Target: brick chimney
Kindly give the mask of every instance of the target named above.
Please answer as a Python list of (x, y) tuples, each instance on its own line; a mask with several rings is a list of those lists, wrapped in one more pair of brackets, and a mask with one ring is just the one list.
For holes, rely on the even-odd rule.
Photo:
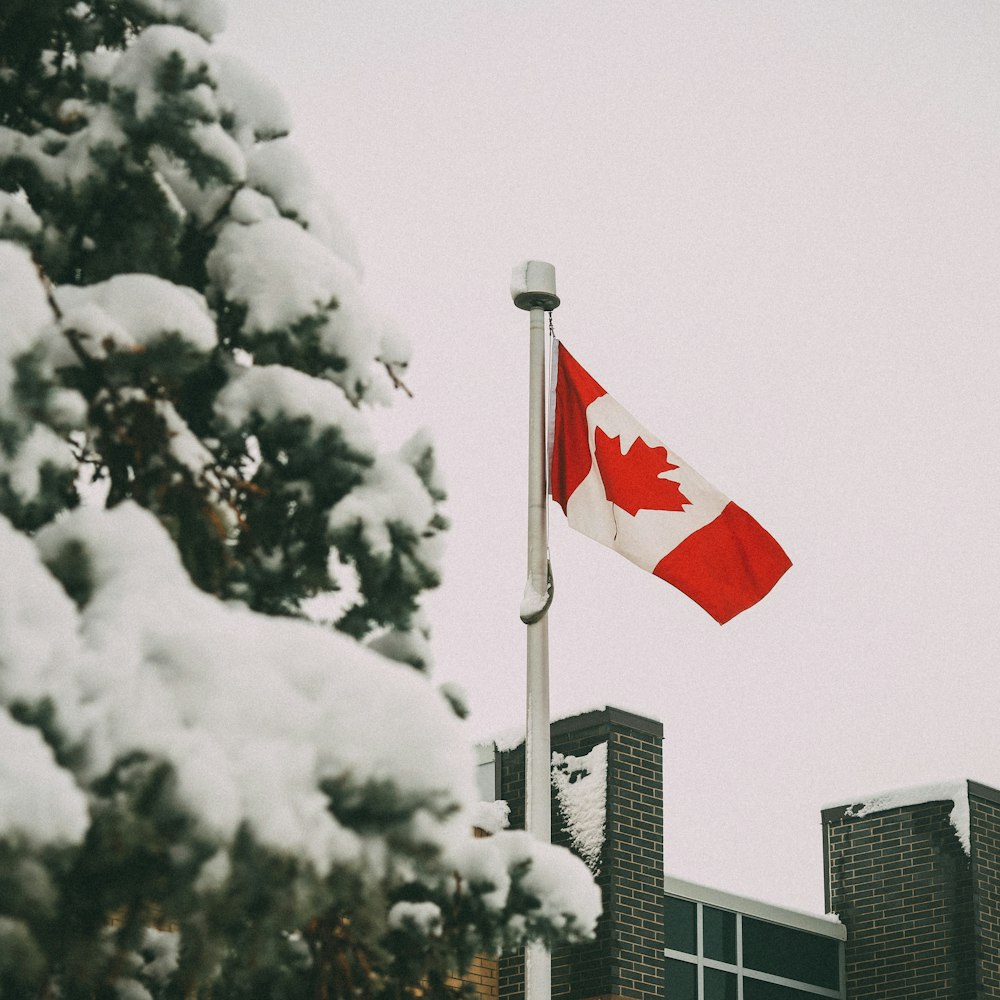
[[(613, 708), (605, 708), (554, 722), (551, 727), (552, 752), (571, 758), (585, 757), (601, 744), (607, 744), (606, 818), (604, 836), (595, 864), (604, 908), (593, 943), (557, 948), (552, 955), (552, 997), (561, 1000), (662, 1000), (664, 988), (663, 882), (663, 730), (661, 722)], [(511, 828), (524, 828), (524, 744), (498, 755), (500, 797), (509, 802)], [(500, 1000), (524, 1000), (524, 956), (512, 955), (500, 959)], [(553, 788), (553, 842), (579, 852), (574, 846)]]
[(847, 928), (846, 961), (847, 992), (851, 1000), (880, 1000), (896, 996), (910, 1000), (982, 1000), (1000, 997), (1000, 792), (970, 780), (879, 795), (865, 802), (823, 810), (826, 909), (837, 913)]

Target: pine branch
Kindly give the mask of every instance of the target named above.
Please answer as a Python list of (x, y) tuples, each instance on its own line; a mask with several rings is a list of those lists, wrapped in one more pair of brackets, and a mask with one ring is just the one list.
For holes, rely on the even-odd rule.
[(394, 388), (398, 389), (402, 389), (409, 398), (414, 398), (414, 394), (398, 376), (393, 369), (391, 363), (387, 361), (380, 362), (386, 370), (393, 384)]
[[(120, 414), (122, 403), (120, 388), (110, 383), (106, 377), (99, 359), (88, 352), (84, 342), (85, 337), (77, 330), (65, 324), (65, 315), (56, 298), (53, 283), (40, 262), (33, 260), (51, 310), (62, 334), (86, 371), (92, 374), (102, 390), (108, 393), (116, 416)], [(216, 466), (204, 466), (199, 477), (206, 493), (229, 509), (243, 531), (246, 527), (246, 519), (235, 498), (238, 491), (251, 488), (251, 484), (236, 476), (228, 474)], [(99, 471), (102, 467), (107, 468), (107, 461), (101, 456), (92, 452), (85, 453), (70, 441), (78, 461), (93, 465)], [(206, 515), (221, 540), (227, 533), (224, 522), (213, 508), (211, 502), (206, 502)], [(147, 398), (151, 402), (157, 399), (171, 402), (162, 385), (155, 383), (142, 388)], [(188, 427), (189, 431), (208, 453), (214, 455), (214, 451), (203, 437)], [(134, 450), (135, 443), (122, 440), (122, 444), (129, 444)], [(235, 188), (228, 205), (237, 192)]]

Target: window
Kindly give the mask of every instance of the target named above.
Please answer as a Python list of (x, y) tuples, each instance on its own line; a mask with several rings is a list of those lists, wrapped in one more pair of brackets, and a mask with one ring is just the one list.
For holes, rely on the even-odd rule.
[(738, 1000), (738, 985), (737, 974), (709, 967), (703, 969), (704, 983), (704, 1000)]
[(698, 970), (696, 965), (667, 958), (665, 972), (665, 996), (671, 1000), (698, 1000), (697, 974)]
[(743, 960), (746, 967), (780, 977), (802, 981), (817, 986), (835, 990), (839, 984), (839, 949), (836, 941), (819, 937), (802, 931), (750, 917), (743, 917)]
[(705, 957), (736, 964), (737, 958), (736, 933), (736, 913), (707, 906), (703, 906), (702, 919), (704, 940), (703, 945)]
[(497, 799), (496, 784), (496, 771), (494, 745), (492, 743), (483, 745), (476, 745), (476, 783), (479, 796), (481, 801), (493, 801)]
[[(845, 1000), (840, 971), (843, 935), (822, 920), (685, 883), (667, 879), (691, 891), (700, 890), (710, 902), (667, 893), (664, 898), (666, 1000)], [(784, 916), (794, 927), (778, 922)], [(751, 913), (740, 911), (745, 906)]]
[(815, 1000), (818, 994), (761, 980), (746, 978), (744, 982), (744, 1000)]
[(693, 902), (670, 896), (665, 896), (665, 942), (668, 949), (697, 955), (697, 905)]

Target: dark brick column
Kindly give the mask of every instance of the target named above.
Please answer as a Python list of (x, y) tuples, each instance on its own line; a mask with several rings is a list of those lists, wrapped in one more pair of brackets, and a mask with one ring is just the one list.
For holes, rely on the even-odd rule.
[(1000, 793), (994, 789), (969, 780), (968, 784), (970, 811), (971, 858), (974, 908), (976, 928), (976, 961), (979, 992), (977, 997), (986, 1000), (1000, 997)]
[[(641, 1000), (663, 1000), (663, 805), (662, 724), (654, 720), (610, 708), (555, 722), (551, 728), (552, 751), (567, 755), (584, 756), (600, 743), (608, 743), (607, 795), (605, 836), (597, 880), (602, 892), (603, 911), (594, 943), (556, 949), (552, 957), (552, 996), (561, 1000), (626, 997)], [(501, 796), (509, 803), (512, 828), (524, 827), (524, 745), (498, 755)], [(500, 963), (500, 1000), (520, 1000), (524, 994), (523, 955), (502, 956)], [(571, 848), (553, 792), (553, 842)]]
[(849, 931), (846, 946), (846, 995), (853, 1000), (978, 1000), (976, 976), (972, 865), (949, 819), (954, 803), (947, 799), (893, 808), (858, 817), (849, 806), (823, 810), (824, 850), (827, 909), (838, 914)]

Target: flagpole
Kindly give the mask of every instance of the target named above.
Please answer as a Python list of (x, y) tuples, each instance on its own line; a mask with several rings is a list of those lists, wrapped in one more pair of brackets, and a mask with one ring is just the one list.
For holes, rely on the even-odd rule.
[[(560, 301), (555, 291), (555, 269), (550, 263), (529, 261), (514, 270), (511, 292), (516, 306), (530, 313), (528, 492), (528, 576), (522, 613), (527, 629), (526, 761), (525, 825), (528, 832), (545, 843), (551, 842), (550, 733), (547, 603), (550, 598), (546, 506), (546, 406), (544, 313), (557, 307)], [(545, 946), (534, 944), (525, 950), (525, 1000), (549, 1000), (551, 993), (551, 958)]]

